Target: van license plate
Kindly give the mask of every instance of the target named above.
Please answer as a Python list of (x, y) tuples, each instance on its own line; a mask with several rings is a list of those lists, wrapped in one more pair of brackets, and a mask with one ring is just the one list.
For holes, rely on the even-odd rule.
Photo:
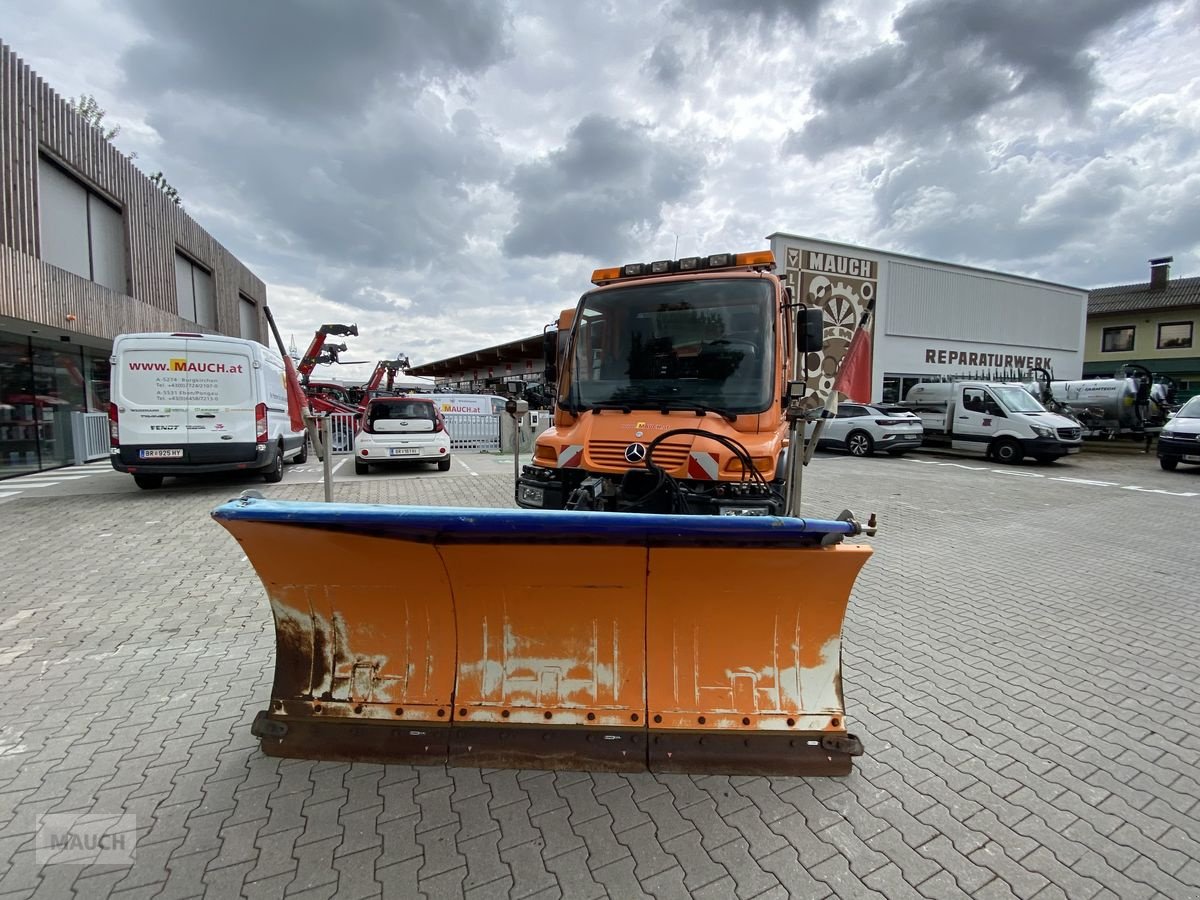
[(389, 448), (389, 456), (403, 456), (418, 455), (420, 451), (419, 448)]
[(139, 451), (139, 457), (143, 459), (170, 459), (183, 457), (183, 450), (180, 448), (172, 448), (170, 449), (143, 449)]

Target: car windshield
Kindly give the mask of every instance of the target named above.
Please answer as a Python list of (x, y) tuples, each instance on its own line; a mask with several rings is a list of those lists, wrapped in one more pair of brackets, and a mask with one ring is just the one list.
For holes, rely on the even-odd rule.
[(573, 339), (571, 402), (579, 407), (627, 406), (631, 408), (713, 408), (735, 414), (761, 412), (771, 404), (774, 345), (772, 284), (766, 280), (741, 278), (635, 285), (585, 295), (579, 307)]
[(1022, 387), (1016, 386), (999, 386), (992, 389), (1002, 406), (1011, 413), (1029, 413), (1046, 412), (1045, 407)]
[(1196, 396), (1187, 401), (1176, 414), (1176, 418), (1200, 418), (1200, 396)]

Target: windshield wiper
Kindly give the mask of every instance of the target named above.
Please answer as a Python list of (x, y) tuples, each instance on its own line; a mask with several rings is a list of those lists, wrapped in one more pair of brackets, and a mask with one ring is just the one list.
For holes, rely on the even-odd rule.
[(699, 416), (703, 416), (708, 413), (714, 413), (733, 423), (737, 415), (728, 410), (701, 403), (690, 403), (680, 402), (678, 403), (665, 403), (657, 407), (664, 413), (674, 410), (679, 411), (693, 411)]
[(583, 404), (582, 409), (598, 412), (605, 410), (619, 410), (623, 413), (628, 414), (633, 411), (633, 405), (627, 402), (597, 402), (599, 403)]

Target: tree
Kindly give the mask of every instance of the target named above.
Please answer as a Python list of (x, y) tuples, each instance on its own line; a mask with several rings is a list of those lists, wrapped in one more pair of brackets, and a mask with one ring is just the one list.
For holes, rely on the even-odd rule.
[(182, 207), (182, 199), (176, 188), (168, 183), (162, 171), (158, 171), (150, 176), (150, 181), (160, 189), (175, 206)]
[(106, 127), (103, 121), (106, 115), (106, 111), (99, 104), (93, 94), (81, 94), (78, 98), (74, 98), (67, 101), (73, 110), (78, 114), (91, 126), (100, 131), (105, 139), (110, 141), (121, 133), (121, 126), (117, 125)]
[[(69, 106), (92, 127), (100, 131), (105, 140), (110, 141), (122, 132), (121, 125), (105, 126), (104, 122), (107, 112), (99, 104), (93, 94), (82, 94), (77, 98), (68, 99)], [(179, 193), (166, 179), (164, 174), (161, 170), (148, 177), (150, 181), (163, 192), (174, 205), (182, 207), (182, 199)], [(127, 156), (131, 160), (136, 160), (138, 154), (131, 153)]]

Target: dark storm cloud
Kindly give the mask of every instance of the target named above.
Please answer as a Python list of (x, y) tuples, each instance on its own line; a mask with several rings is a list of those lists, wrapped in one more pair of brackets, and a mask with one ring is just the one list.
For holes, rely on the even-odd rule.
[(635, 233), (660, 227), (662, 206), (682, 200), (698, 186), (702, 159), (683, 145), (656, 140), (646, 127), (594, 114), (581, 120), (571, 131), (564, 146), (538, 160), (519, 167), (509, 186), (517, 199), (516, 223), (504, 240), (505, 255), (542, 257), (564, 252), (609, 259), (632, 252)]
[(351, 114), (360, 110), (380, 86), (403, 92), (406, 81), (480, 72), (506, 56), (507, 15), (504, 7), (489, 0), (447, 0), (443, 2), (356, 0), (352, 8), (321, 0), (294, 0), (285, 4), (241, 0), (165, 3), (155, 0), (129, 0), (130, 11), (149, 35), (127, 51), (122, 62), (129, 89), (145, 94), (168, 93), (177, 88), (191, 94), (209, 94), (279, 115)]
[(207, 115), (181, 115), (169, 110), (149, 120), (167, 142), (201, 166), (219, 159), (222, 183), (209, 186), (232, 209), (254, 223), (265, 242), (309, 261), (306, 267), (322, 262), (371, 268), (423, 266), (458, 247), (480, 210), (469, 197), (471, 187), (495, 183), (507, 172), (500, 149), (472, 112), (460, 111), (450, 119), (406, 109), (388, 110), (374, 130), (356, 132), (352, 139), (313, 128), (281, 129), (271, 122), (218, 109)]
[(718, 14), (735, 21), (753, 18), (763, 27), (772, 27), (787, 24), (796, 24), (808, 27), (814, 23), (821, 10), (829, 4), (830, 0), (691, 0), (686, 6), (688, 17), (697, 22), (703, 22), (706, 14)]
[(814, 84), (810, 94), (819, 112), (785, 140), (784, 150), (817, 159), (836, 149), (867, 145), (888, 134), (910, 139), (969, 127), (979, 117), (1000, 104), (1034, 93), (1053, 94), (1070, 110), (1078, 113), (1089, 106), (1097, 89), (1094, 57), (1087, 49), (1098, 35), (1132, 12), (1157, 4), (1157, 0), (917, 0), (903, 9), (893, 22), (896, 40), (828, 69)]
[(681, 84), (685, 66), (682, 58), (673, 43), (667, 40), (662, 40), (657, 43), (642, 68), (652, 79), (663, 87), (673, 89)]

